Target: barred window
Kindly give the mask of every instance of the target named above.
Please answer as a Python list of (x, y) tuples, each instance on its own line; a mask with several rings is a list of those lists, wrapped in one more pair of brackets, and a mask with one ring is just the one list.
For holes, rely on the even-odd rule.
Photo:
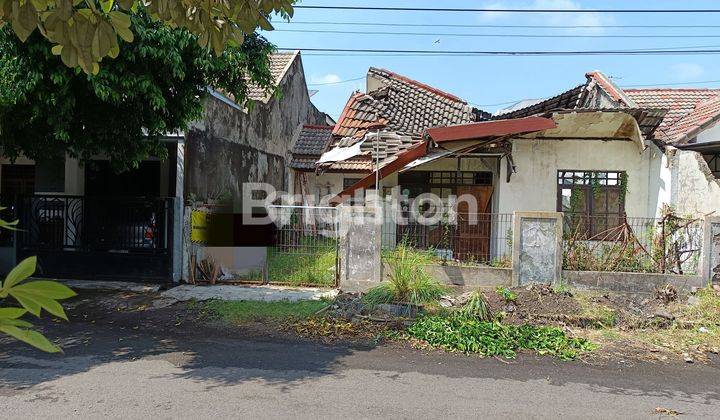
[(594, 171), (560, 170), (558, 172), (557, 211), (565, 213), (565, 228), (571, 234), (588, 238), (600, 236), (605, 232), (620, 225), (624, 219), (624, 184), (626, 177), (625, 172), (617, 171)]
[(713, 154), (704, 154), (703, 156), (707, 163), (711, 172), (716, 179), (720, 179), (720, 153)]

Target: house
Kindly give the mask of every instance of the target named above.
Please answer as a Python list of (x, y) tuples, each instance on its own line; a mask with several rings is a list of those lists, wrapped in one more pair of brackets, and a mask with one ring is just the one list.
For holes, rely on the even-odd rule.
[[(641, 106), (600, 72), (587, 73), (584, 83), (553, 97), (495, 116), (474, 108), (458, 97), (389, 71), (372, 68), (367, 73), (367, 91), (352, 94), (336, 126), (322, 128), (323, 136), (303, 138), (313, 144), (307, 153), (294, 155), (291, 165), (299, 177), (307, 179), (305, 191), (317, 197), (331, 194), (352, 202), (358, 199), (357, 190), (374, 187), (376, 177), (380, 179), (381, 191), (386, 195), (394, 187), (399, 187), (401, 196), (411, 199), (430, 192), (446, 200), (452, 196), (469, 195), (476, 199), (478, 207), (458, 206), (458, 213), (478, 213), (488, 216), (475, 227), (459, 224), (450, 234), (449, 252), (456, 258), (460, 256), (488, 261), (508, 254), (508, 228), (514, 211), (561, 211), (574, 216), (592, 235), (617, 225), (627, 218), (654, 218), (663, 204), (662, 199), (670, 187), (661, 183), (663, 148), (657, 144), (656, 133), (669, 111), (661, 106)], [(391, 244), (407, 237), (437, 249), (444, 230), (411, 225), (384, 228)], [(401, 211), (413, 212), (406, 202)]]
[(69, 156), (62, 161), (36, 162), (21, 158), (13, 162), (3, 159), (0, 168), (0, 195), (3, 205), (12, 208), (6, 218), (17, 217), (23, 229), (14, 235), (4, 232), (0, 249), (0, 270), (8, 271), (18, 260), (30, 255), (38, 255), (38, 269), (43, 275), (64, 278), (107, 278), (165, 282), (179, 279), (182, 268), (182, 242), (185, 201), (234, 201), (234, 208), (240, 208), (242, 182), (265, 182), (286, 190), (290, 177), (288, 171), (290, 142), (304, 124), (333, 124), (327, 115), (317, 110), (310, 100), (299, 52), (271, 54), (270, 68), (278, 94), (268, 94), (258, 87), (250, 86), (249, 95), (255, 106), (237, 102), (212, 88), (205, 101), (202, 119), (191, 124), (186, 133), (172, 133), (162, 139), (168, 150), (167, 159), (150, 158), (140, 163), (137, 169), (117, 175), (101, 156), (84, 165)]

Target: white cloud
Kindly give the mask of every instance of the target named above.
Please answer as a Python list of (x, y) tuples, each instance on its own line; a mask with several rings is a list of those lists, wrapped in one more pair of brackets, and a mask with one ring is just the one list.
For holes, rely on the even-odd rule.
[[(515, 22), (522, 21), (518, 24), (557, 26), (601, 26), (613, 24), (616, 20), (611, 16), (598, 13), (530, 13), (526, 14), (503, 12), (482, 12), (478, 19), (485, 22), (502, 20), (508, 22), (511, 18)], [(580, 10), (585, 9), (578, 1), (570, 0), (534, 0), (528, 4), (519, 5), (515, 2), (511, 2), (507, 0), (484, 4), (485, 8), (506, 9), (520, 8), (533, 9), (547, 9)], [(564, 32), (570, 34), (598, 34), (604, 32), (605, 28), (576, 28), (568, 29)]]
[(331, 73), (326, 75), (318, 76), (311, 76), (310, 80), (310, 84), (331, 84), (340, 82), (342, 80), (340, 76), (336, 74)]
[(701, 65), (694, 63), (678, 63), (671, 66), (670, 69), (673, 74), (675, 78), (682, 80), (690, 80), (695, 79), (700, 76), (704, 74), (705, 70)]

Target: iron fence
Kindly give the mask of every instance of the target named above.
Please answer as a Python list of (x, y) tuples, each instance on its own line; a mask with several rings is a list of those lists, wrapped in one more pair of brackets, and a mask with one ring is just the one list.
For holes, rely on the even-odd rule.
[(564, 269), (580, 271), (606, 271), (693, 274), (698, 273), (703, 237), (703, 221), (698, 219), (687, 219), (670, 216), (659, 218), (634, 218), (616, 215), (590, 216), (565, 213), (564, 217), (563, 260)]
[(338, 255), (339, 251), (338, 238), (338, 209), (330, 207), (290, 206), (270, 206), (268, 210), (271, 217), (275, 220), (276, 230), (274, 245), (268, 249), (267, 262), (267, 279), (270, 283), (309, 286), (337, 286), (339, 271)]
[(510, 267), (511, 263), (513, 228), (513, 215), (494, 213), (472, 213), (452, 212), (442, 219), (429, 223), (425, 220), (420, 220), (408, 212), (397, 212), (394, 216), (386, 210), (382, 230), (382, 243), (384, 259), (392, 258), (398, 246), (405, 246), (421, 252), (429, 263), (448, 263), (492, 265), (498, 267)]
[(18, 246), (24, 249), (49, 250), (107, 251), (126, 252), (167, 253), (172, 214), (172, 198), (135, 198), (36, 195), (27, 197), (19, 197), (16, 204), (16, 213), (21, 230), (17, 231)]

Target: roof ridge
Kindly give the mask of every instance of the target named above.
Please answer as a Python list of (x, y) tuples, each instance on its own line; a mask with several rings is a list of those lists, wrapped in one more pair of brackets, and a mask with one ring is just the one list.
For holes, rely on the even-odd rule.
[(305, 124), (304, 123), (303, 128), (315, 129), (319, 129), (330, 130), (334, 129), (334, 125), (330, 125), (310, 124)]
[(372, 72), (376, 73), (381, 72), (387, 73), (391, 77), (416, 86), (451, 100), (462, 103), (466, 105), (468, 104), (468, 102), (454, 95), (424, 83), (399, 74), (395, 72), (382, 68), (374, 67), (370, 67), (368, 72)]

